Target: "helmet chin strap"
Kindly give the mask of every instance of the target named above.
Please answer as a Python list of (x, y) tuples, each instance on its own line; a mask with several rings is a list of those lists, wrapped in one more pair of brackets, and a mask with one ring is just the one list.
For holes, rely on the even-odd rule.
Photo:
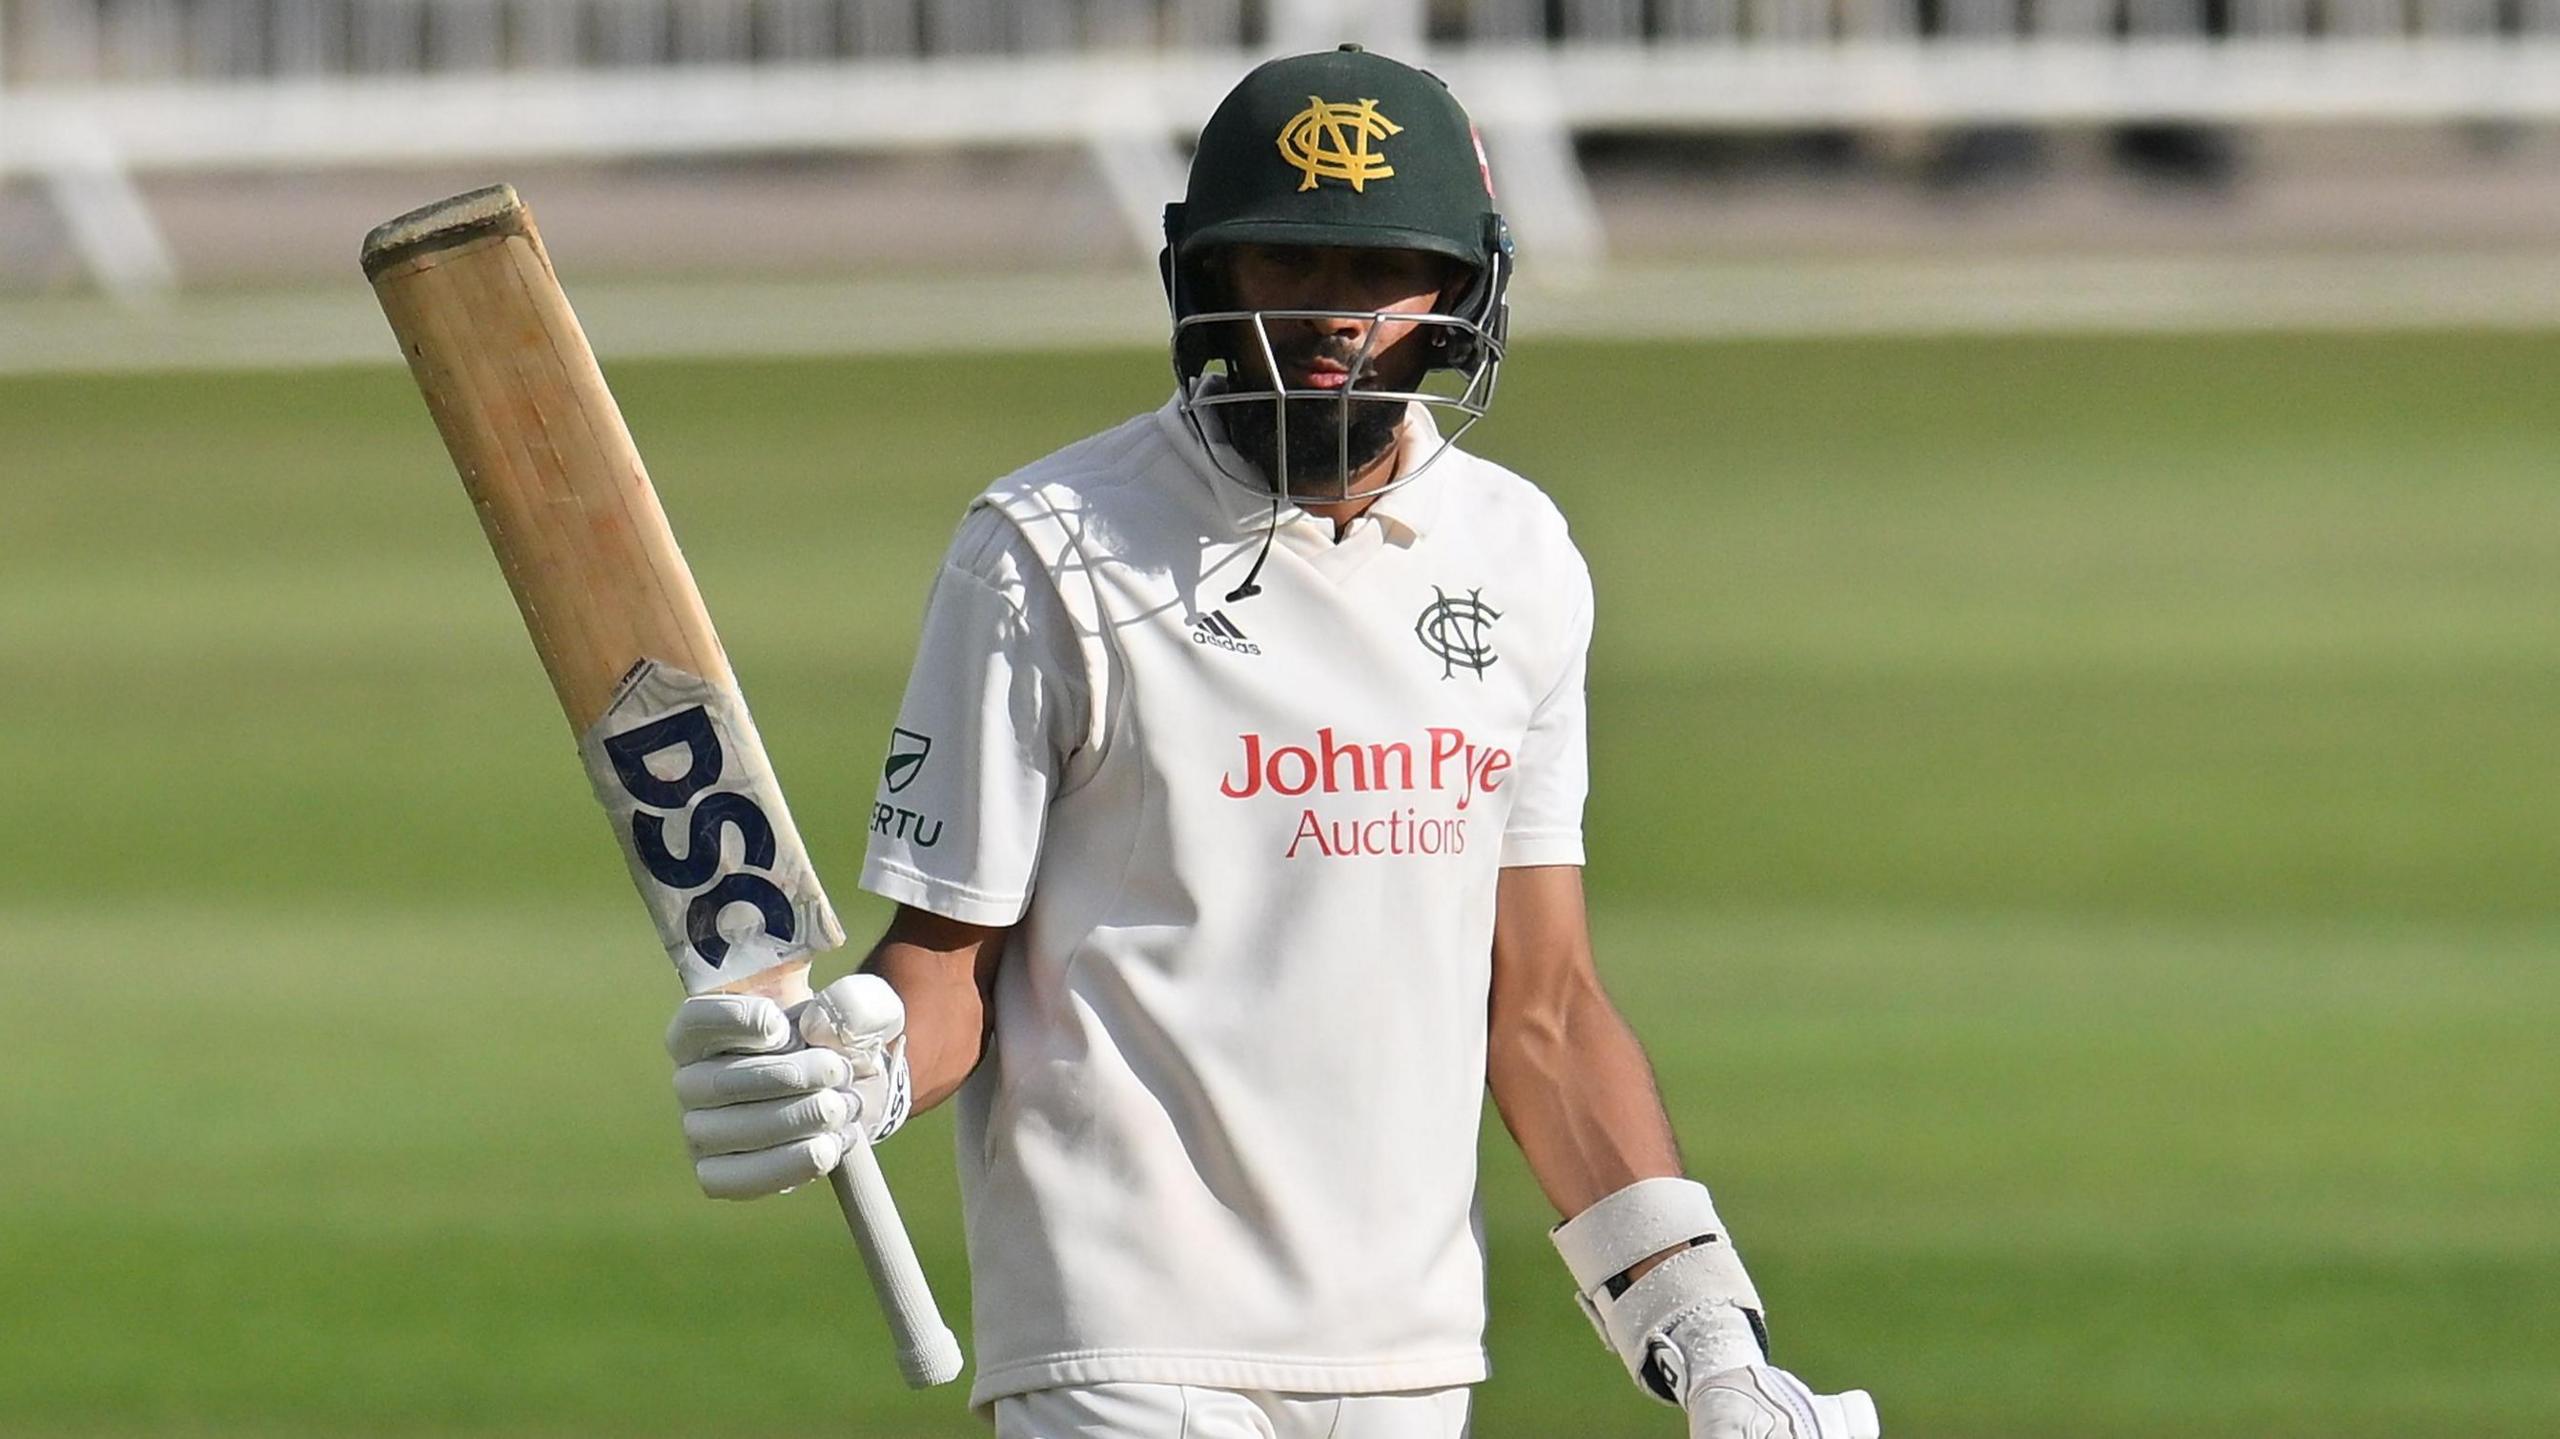
[[(1244, 580), (1226, 596), (1226, 603), (1239, 603), (1262, 593), (1258, 577), (1271, 552), (1288, 486), (1288, 466), (1287, 403), (1284, 397), (1275, 400), (1275, 431), (1274, 462), (1280, 473), (1266, 476), (1272, 495), (1263, 538)], [(1257, 317), (1254, 328), (1275, 389), (1280, 390), (1283, 385), (1267, 329)]]
[[(1226, 603), (1239, 603), (1263, 593), (1257, 581), (1276, 539), (1276, 531), (1289, 488), (1288, 406), (1285, 387), (1266, 325), (1258, 315), (1253, 322), (1255, 334), (1275, 391), (1274, 411), (1275, 425), (1273, 464), (1278, 473), (1265, 476), (1272, 495), (1263, 538), (1244, 580), (1226, 596)], [(1347, 465), (1348, 417), (1347, 409), (1341, 421)], [(1348, 472), (1343, 475), (1343, 489), (1348, 490)], [(1364, 345), (1361, 358), (1365, 363), (1369, 346)]]
[(1270, 554), (1279, 521), (1283, 499), (1281, 491), (1275, 486), (1264, 536), (1255, 559), (1243, 581), (1226, 595), (1225, 602), (1232, 604), (1251, 598), (1263, 592), (1257, 581), (1264, 564)]

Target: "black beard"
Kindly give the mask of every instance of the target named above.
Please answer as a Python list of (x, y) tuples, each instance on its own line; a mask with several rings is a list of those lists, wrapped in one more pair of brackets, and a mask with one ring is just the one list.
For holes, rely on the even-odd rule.
[[(1403, 401), (1315, 399), (1281, 400), (1287, 408), (1285, 470), (1278, 450), (1279, 426), (1278, 406), (1266, 400), (1240, 400), (1218, 407), (1228, 441), (1242, 457), (1256, 466), (1272, 487), (1300, 497), (1329, 498), (1346, 494), (1350, 477), (1384, 456), (1395, 442), (1406, 407)], [(1342, 428), (1345, 411), (1350, 415), (1346, 467)]]

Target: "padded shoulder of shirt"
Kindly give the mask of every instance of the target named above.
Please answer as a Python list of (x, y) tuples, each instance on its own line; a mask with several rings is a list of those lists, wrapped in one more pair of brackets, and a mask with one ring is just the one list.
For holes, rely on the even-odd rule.
[(963, 517), (943, 560), (944, 568), (968, 576), (1004, 598), (1017, 615), (1026, 615), (1036, 603), (1039, 590), (1030, 583), (1029, 576), (1039, 566), (1036, 557), (1014, 524), (995, 508), (977, 503)]
[(1016, 470), (988, 487), (984, 498), (996, 503), (1011, 498), (1040, 497), (1044, 509), (1080, 508), (1076, 501), (1097, 496), (1100, 492), (1138, 483), (1153, 467), (1166, 460), (1168, 452), (1151, 411), (1067, 446)]
[(1037, 669), (1062, 687), (1062, 699), (1081, 699), (1089, 688), (1074, 641), (1075, 632), (1051, 581), (1030, 544), (1011, 520), (991, 505), (975, 503), (964, 516), (944, 560), (944, 570), (966, 576), (1004, 600), (1022, 654), (1032, 656)]

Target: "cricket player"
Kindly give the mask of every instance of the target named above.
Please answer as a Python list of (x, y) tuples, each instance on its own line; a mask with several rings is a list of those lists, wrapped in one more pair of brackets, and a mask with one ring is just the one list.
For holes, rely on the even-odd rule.
[(1492, 398), (1513, 256), (1470, 121), (1436, 77), (1349, 46), (1263, 64), (1207, 122), (1164, 252), (1177, 385), (1168, 403), (998, 480), (968, 508), (936, 581), (875, 801), (863, 885), (900, 906), (863, 968), (793, 1014), (752, 996), (687, 999), (669, 1030), (686, 1130), (705, 1192), (734, 1199), (787, 1190), (827, 1172), (857, 1135), (886, 1140), (910, 1112), (956, 1096), (977, 1353), (973, 1398), (1006, 1439), (1456, 1439), (1487, 1368), (1476, 1155), (1485, 1087), (1563, 1222), (1552, 1232), (1583, 1310), (1646, 1392), (1684, 1409), (1692, 1437), (1846, 1439), (1877, 1433), (1866, 1394), (1818, 1395), (1767, 1360), (1762, 1304), (1704, 1187), (1687, 1178), (1645, 1056), (1596, 978), (1580, 877), (1591, 582), (1556, 507), (1530, 483), (1450, 442)]

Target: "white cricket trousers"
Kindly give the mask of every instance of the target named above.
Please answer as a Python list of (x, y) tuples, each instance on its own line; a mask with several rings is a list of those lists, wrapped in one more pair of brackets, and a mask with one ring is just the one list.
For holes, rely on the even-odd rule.
[(1108, 1383), (1043, 1390), (999, 1399), (993, 1408), (997, 1439), (1466, 1439), (1470, 1399), (1469, 1388), (1342, 1396), (1235, 1391), (1182, 1385)]

